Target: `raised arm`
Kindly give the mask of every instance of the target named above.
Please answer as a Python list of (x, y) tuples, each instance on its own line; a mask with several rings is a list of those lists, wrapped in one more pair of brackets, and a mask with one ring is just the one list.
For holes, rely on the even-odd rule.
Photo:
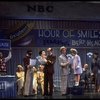
[(5, 59), (5, 63), (6, 62), (11, 59), (12, 55), (11, 50), (9, 50), (9, 54), (8, 55)]

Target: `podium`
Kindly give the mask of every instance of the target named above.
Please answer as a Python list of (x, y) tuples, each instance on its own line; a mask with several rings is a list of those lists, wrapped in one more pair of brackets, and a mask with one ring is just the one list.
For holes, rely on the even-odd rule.
[(16, 77), (13, 75), (6, 75), (4, 76), (0, 76), (0, 98), (16, 98), (17, 91), (16, 82)]

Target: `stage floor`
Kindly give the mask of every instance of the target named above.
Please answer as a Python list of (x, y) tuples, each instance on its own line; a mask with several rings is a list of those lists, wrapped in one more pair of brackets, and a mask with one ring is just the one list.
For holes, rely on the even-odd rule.
[(39, 95), (30, 96), (26, 97), (22, 96), (17, 96), (16, 100), (17, 99), (68, 99), (66, 98), (71, 99), (82, 99), (80, 98), (84, 99), (88, 98), (86, 99), (100, 99), (100, 93), (84, 93), (84, 95), (74, 95), (68, 94), (70, 95), (62, 96), (59, 92), (55, 92), (57, 93), (54, 93), (52, 97), (46, 96), (46, 97)]

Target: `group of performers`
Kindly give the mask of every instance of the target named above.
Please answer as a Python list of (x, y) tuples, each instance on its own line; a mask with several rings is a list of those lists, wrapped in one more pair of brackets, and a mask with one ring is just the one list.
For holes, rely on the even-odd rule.
[[(88, 85), (88, 79), (92, 76), (94, 76), (95, 88), (97, 92), (100, 92), (100, 60), (98, 56), (98, 53), (94, 53), (91, 65), (91, 73), (90, 70), (87, 68), (89, 67), (88, 64), (84, 64), (84, 66), (82, 66), (81, 61), (81, 59), (79, 55), (77, 50), (75, 48), (71, 48), (70, 51), (71, 56), (72, 54), (72, 58), (70, 59), (68, 58), (67, 53), (67, 49), (65, 46), (61, 46), (63, 47), (60, 47), (60, 51), (61, 55), (59, 55), (58, 59), (53, 53), (53, 49), (51, 48), (47, 48), (47, 50), (40, 50), (38, 54), (39, 56), (36, 57), (36, 63), (34, 66), (30, 65), (30, 59), (32, 59), (32, 50), (28, 50), (26, 53), (25, 57), (23, 59), (24, 65), (18, 65), (17, 68), (16, 75), (17, 79), (17, 83), (18, 89), (17, 88), (18, 95), (20, 95), (29, 96), (34, 94), (37, 95), (38, 93), (38, 88), (40, 85), (42, 93), (40, 93), (44, 96), (52, 96), (54, 91), (53, 74), (54, 76), (54, 65), (57, 59), (59, 62), (59, 63), (61, 71), (61, 94), (62, 96), (67, 94), (68, 78), (69, 69), (70, 67), (73, 71), (74, 75), (74, 86), (78, 86), (80, 85), (80, 81), (84, 81), (86, 86), (87, 83)], [(11, 57), (11, 51), (10, 49), (8, 57), (4, 58), (1, 52), (0, 55), (0, 72), (2, 75), (2, 72), (6, 73), (5, 66), (7, 64), (5, 64)]]
[(42, 95), (47, 95), (52, 96), (53, 92), (53, 80), (54, 68), (54, 64), (56, 60), (56, 56), (54, 55), (53, 54), (53, 50), (52, 48), (48, 48), (47, 51), (47, 55), (45, 51), (46, 50), (43, 50), (39, 51), (39, 55), (40, 56), (36, 57), (36, 65), (34, 66), (30, 65), (30, 60), (32, 55), (32, 51), (31, 50), (27, 51), (26, 56), (25, 55), (23, 62), (24, 60), (24, 73), (23, 77), (24, 75), (23, 88), (23, 95), (28, 96), (33, 94), (33, 89), (36, 95), (37, 93), (38, 85), (40, 85), (42, 90)]

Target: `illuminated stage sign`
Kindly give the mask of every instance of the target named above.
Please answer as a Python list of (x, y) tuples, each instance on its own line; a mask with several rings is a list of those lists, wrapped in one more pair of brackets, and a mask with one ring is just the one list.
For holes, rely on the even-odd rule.
[(0, 49), (5, 50), (9, 50), (11, 47), (11, 41), (7, 39), (0, 39)]

